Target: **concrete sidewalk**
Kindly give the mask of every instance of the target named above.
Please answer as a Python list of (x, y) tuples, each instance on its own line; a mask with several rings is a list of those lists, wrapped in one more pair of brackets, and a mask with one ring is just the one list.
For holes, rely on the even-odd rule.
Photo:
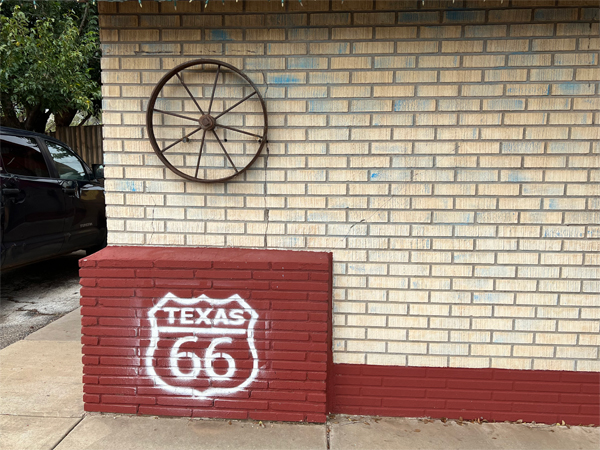
[(227, 449), (316, 449), (320, 450), (365, 449), (373, 450), (402, 449), (457, 449), (598, 450), (600, 446), (600, 428), (517, 424), (476, 424), (451, 421), (444, 423), (438, 420), (335, 416), (326, 424), (263, 423), (252, 421), (236, 421), (91, 414), (83, 413), (81, 373), (80, 312), (76, 310), (42, 329), (0, 351), (0, 446), (1, 450), (40, 449), (74, 450), (89, 449), (105, 450), (204, 449), (216, 450)]

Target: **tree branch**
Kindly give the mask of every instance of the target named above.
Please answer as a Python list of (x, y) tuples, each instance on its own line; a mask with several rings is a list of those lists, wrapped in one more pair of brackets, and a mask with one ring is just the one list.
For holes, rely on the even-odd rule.
[(86, 3), (85, 9), (84, 12), (81, 23), (78, 30), (78, 34), (81, 35), (85, 22), (86, 21), (89, 9), (89, 3)]
[(79, 127), (83, 126), (92, 115), (91, 111), (90, 113), (88, 113), (86, 117), (78, 124)]

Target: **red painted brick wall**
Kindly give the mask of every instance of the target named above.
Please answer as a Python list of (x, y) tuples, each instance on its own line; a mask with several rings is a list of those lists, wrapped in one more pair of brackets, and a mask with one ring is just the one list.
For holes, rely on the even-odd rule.
[(515, 421), (521, 419), (527, 422), (554, 423), (564, 420), (568, 424), (600, 424), (600, 374), (593, 372), (576, 372), (517, 370), (373, 366), (335, 364), (330, 389), (334, 390), (332, 409), (337, 413), (408, 417), (458, 418), (471, 419), (483, 418), (490, 421)]
[[(110, 247), (80, 261), (85, 411), (266, 420), (322, 422), (327, 418), (326, 389), (328, 368), (331, 364), (331, 253), (228, 249), (127, 247)], [(146, 366), (147, 354), (152, 341), (152, 326), (148, 313), (168, 292), (185, 300), (205, 295), (214, 299), (225, 299), (237, 293), (258, 315), (254, 331), (254, 342), (258, 358), (258, 375), (246, 388), (229, 395), (200, 398), (173, 393), (158, 384)], [(236, 360), (237, 373), (249, 374), (254, 361), (245, 338), (234, 337), (231, 343), (218, 349), (229, 354)], [(160, 339), (151, 359), (153, 370), (169, 383), (176, 383), (165, 375), (173, 364), (168, 355), (176, 339), (167, 337)], [(191, 383), (199, 390), (219, 384), (202, 369)], [(222, 375), (228, 368), (224, 357), (214, 361), (214, 370)], [(181, 359), (180, 371), (188, 373), (193, 369), (190, 357)], [(201, 344), (197, 347), (181, 347), (181, 351), (202, 352)]]

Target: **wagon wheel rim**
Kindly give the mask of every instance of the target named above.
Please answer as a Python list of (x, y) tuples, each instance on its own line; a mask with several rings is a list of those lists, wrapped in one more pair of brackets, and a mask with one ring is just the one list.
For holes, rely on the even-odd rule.
[[(238, 69), (230, 64), (221, 61), (209, 59), (200, 59), (181, 64), (165, 74), (155, 87), (150, 97), (146, 113), (146, 126), (149, 140), (156, 155), (167, 168), (179, 176), (190, 181), (205, 183), (224, 182), (244, 173), (259, 157), (267, 141), (268, 122), (265, 102), (252, 80)], [(188, 143), (193, 136), (201, 136), (199, 147), (195, 154), (195, 164), (184, 168), (190, 170), (194, 174), (183, 172), (169, 157), (179, 145)], [(245, 115), (243, 119), (244, 124), (235, 126), (225, 123), (227, 118), (238, 111), (238, 116), (242, 105), (249, 101), (258, 101), (259, 114), (254, 114), (253, 117), (262, 117), (262, 125), (258, 126), (247, 125)], [(222, 101), (216, 98), (219, 80), (226, 89), (225, 77), (230, 74), (244, 82), (241, 87), (242, 97), (231, 100), (232, 105), (227, 105), (227, 99), (223, 101), (220, 111), (217, 104)], [(194, 70), (199, 73), (208, 74), (214, 73), (209, 97), (195, 95), (192, 91), (195, 87), (184, 80), (186, 69)], [(176, 88), (183, 92), (182, 103), (191, 102), (190, 111), (182, 110), (171, 111), (166, 108), (156, 107), (163, 99), (167, 106), (169, 97), (164, 89), (166, 86)], [(156, 137), (155, 128), (177, 129), (178, 125), (168, 128), (164, 125), (164, 117), (181, 121), (180, 130), (190, 127), (192, 131), (182, 131), (183, 136), (176, 138), (166, 138)], [(202, 167), (203, 159), (207, 159), (207, 150), (209, 143), (219, 152), (224, 162), (224, 168)], [(245, 141), (241, 144), (244, 149), (243, 155), (233, 154), (226, 138), (219, 137), (218, 130), (230, 133), (238, 139), (246, 138), (254, 141)], [(211, 171), (222, 171), (228, 169), (234, 172), (226, 176), (218, 177), (210, 176)], [(242, 163), (239, 167), (233, 159), (241, 159)], [(190, 152), (183, 155), (184, 160), (195, 152)], [(200, 93), (204, 92), (205, 83), (200, 85)], [(249, 154), (245, 152), (246, 146), (252, 146)]]

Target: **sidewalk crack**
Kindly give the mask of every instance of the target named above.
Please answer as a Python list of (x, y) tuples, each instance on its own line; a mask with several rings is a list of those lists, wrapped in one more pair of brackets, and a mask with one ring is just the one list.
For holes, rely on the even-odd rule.
[(69, 434), (80, 424), (85, 417), (85, 415), (84, 415), (68, 430), (63, 435), (58, 441), (52, 448), (52, 450), (56, 449)]

